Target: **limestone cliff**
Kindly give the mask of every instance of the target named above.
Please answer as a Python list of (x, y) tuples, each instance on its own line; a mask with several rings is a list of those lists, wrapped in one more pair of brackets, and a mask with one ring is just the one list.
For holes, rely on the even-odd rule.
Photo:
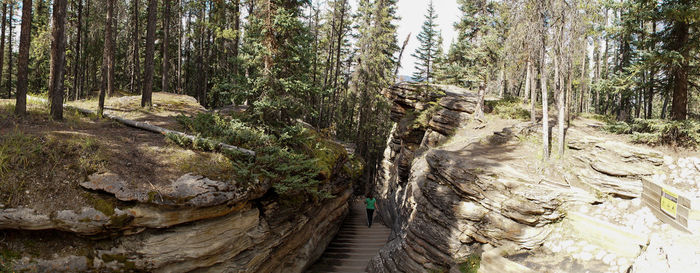
[[(80, 185), (87, 190), (98, 191), (115, 199), (113, 203), (84, 208), (79, 211), (65, 210), (42, 214), (30, 208), (18, 208), (0, 209), (0, 230), (16, 233), (17, 240), (22, 241), (48, 234), (58, 244), (50, 250), (55, 254), (48, 258), (26, 257), (13, 261), (14, 270), (33, 272), (110, 272), (133, 271), (164, 272), (301, 272), (320, 256), (339, 228), (348, 211), (348, 200), (352, 193), (353, 176), (359, 166), (345, 155), (338, 156), (329, 179), (323, 185), (334, 197), (319, 202), (291, 205), (277, 198), (268, 182), (262, 181), (245, 186), (212, 180), (198, 175), (186, 174), (167, 185), (152, 189), (131, 187), (118, 175), (111, 173), (94, 174)], [(79, 245), (80, 250), (75, 250), (73, 244)]]
[(369, 272), (436, 272), (465, 270), (481, 259), (481, 272), (622, 272), (628, 270), (649, 243), (649, 233), (668, 231), (641, 202), (642, 180), (664, 171), (662, 153), (646, 148), (611, 140), (594, 134), (586, 128), (573, 126), (569, 129), (567, 155), (558, 160), (542, 164), (538, 129), (542, 126), (489, 116), (483, 122), (470, 120), (477, 104), (475, 94), (454, 87), (430, 85), (401, 84), (385, 90), (385, 95), (393, 101), (392, 119), (396, 124), (389, 139), (375, 192), (378, 197), (378, 212), (392, 229), (391, 240), (370, 263)]

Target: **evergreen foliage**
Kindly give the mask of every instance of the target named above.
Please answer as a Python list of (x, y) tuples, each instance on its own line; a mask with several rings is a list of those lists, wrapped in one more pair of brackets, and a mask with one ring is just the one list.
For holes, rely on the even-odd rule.
[(436, 21), (438, 17), (434, 9), (432, 0), (430, 0), (424, 22), (422, 26), (421, 31), (418, 35), (417, 38), (420, 43), (420, 45), (412, 56), (416, 58), (418, 61), (415, 66), (416, 71), (414, 72), (413, 79), (420, 82), (432, 82), (434, 77), (435, 63), (437, 58), (439, 58), (442, 45), (442, 40), (440, 32), (437, 29), (438, 25)]

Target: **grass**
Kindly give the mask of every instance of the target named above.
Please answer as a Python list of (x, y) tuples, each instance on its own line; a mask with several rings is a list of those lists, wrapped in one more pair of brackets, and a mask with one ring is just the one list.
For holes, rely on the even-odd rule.
[(500, 100), (490, 101), (486, 101), (485, 103), (488, 109), (491, 109), (491, 113), (505, 119), (509, 119), (530, 120), (530, 111), (526, 109), (523, 103), (520, 98), (516, 97), (506, 97)]
[(100, 143), (94, 138), (90, 136), (69, 136), (58, 134), (50, 134), (39, 136), (29, 135), (15, 129), (10, 133), (0, 137), (0, 199), (4, 200), (4, 204), (11, 204), (22, 192), (29, 177), (43, 176), (45, 172), (52, 173), (57, 169), (67, 170), (81, 177), (86, 177), (95, 172), (104, 165), (107, 160), (108, 156), (100, 147)]
[(691, 148), (700, 146), (700, 121), (695, 120), (677, 121), (673, 121), (657, 119), (633, 119), (630, 123), (609, 121), (604, 128), (607, 131), (618, 134), (626, 134), (630, 135), (632, 142), (648, 144), (653, 146), (658, 145), (667, 145), (685, 147)]
[(465, 261), (459, 264), (459, 268), (460, 272), (465, 273), (477, 273), (479, 268), (480, 268), (480, 264), (481, 258), (479, 254), (470, 254)]

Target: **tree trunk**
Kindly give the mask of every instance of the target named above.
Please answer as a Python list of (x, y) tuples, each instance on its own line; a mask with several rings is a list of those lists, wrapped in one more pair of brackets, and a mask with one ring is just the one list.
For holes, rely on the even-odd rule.
[[(182, 35), (182, 16), (183, 18), (182, 11), (183, 7), (182, 6), (182, 0), (178, 0), (178, 53), (177, 72), (176, 87), (177, 89), (176, 94), (182, 94), (182, 79), (181, 81), (182, 73), (182, 44), (183, 40)], [(234, 0), (237, 2), (238, 0)]]
[(526, 72), (525, 93), (526, 97), (530, 97), (530, 107), (531, 105), (530, 114), (530, 119), (533, 124), (534, 124), (536, 120), (535, 107), (535, 101), (532, 90), (531, 91), (532, 73), (532, 63), (529, 57), (526, 64)]
[(162, 92), (169, 92), (169, 81), (168, 77), (169, 71), (169, 53), (168, 55), (170, 20), (170, 0), (164, 0), (163, 23), (163, 32), (162, 57)]
[[(65, 71), (65, 23), (67, 0), (54, 0), (52, 22), (52, 31), (51, 54), (50, 69), (49, 92), (49, 97), (50, 111), (51, 115), (54, 120), (63, 120), (63, 114), (64, 81)], [(26, 11), (23, 8), (23, 13)]]
[(77, 20), (76, 24), (77, 28), (76, 42), (75, 45), (76, 51), (74, 60), (73, 65), (73, 87), (75, 95), (75, 100), (80, 99), (80, 90), (79, 86), (80, 78), (80, 69), (79, 71), (81, 56), (81, 48), (82, 26), (82, 12), (83, 2), (82, 0), (78, 0), (77, 15)]
[(233, 42), (233, 47), (232, 56), (234, 61), (233, 65), (233, 69), (234, 83), (237, 83), (238, 78), (239, 74), (239, 63), (238, 56), (239, 58), (240, 36), (240, 0), (233, 0), (234, 16), (234, 31), (236, 31), (236, 35)]
[(107, 11), (105, 27), (105, 35), (103, 51), (102, 78), (99, 97), (98, 113), (99, 117), (103, 115), (105, 96), (106, 93), (110, 95), (113, 91), (113, 71), (111, 74), (109, 68), (113, 66), (112, 35), (112, 22), (115, 0), (107, 0)]
[[(17, 99), (15, 110), (15, 115), (24, 116), (26, 113), (26, 99), (28, 83), (28, 66), (29, 52), (31, 40), (32, 0), (23, 0), (22, 20), (20, 37), (20, 41), (18, 57), (18, 72), (17, 89), (16, 93)], [(11, 43), (12, 39), (12, 20), (14, 8), (12, 2), (10, 5), (10, 40), (8, 48), (9, 55), (8, 60), (8, 89), (11, 89), (12, 57), (12, 47)]]
[[(13, 48), (12, 44), (13, 38), (13, 27), (14, 9), (15, 7), (14, 2), (10, 2), (9, 7), (8, 28), (9, 33), (8, 36), (7, 57), (8, 59), (6, 88), (8, 91), (12, 90), (13, 52), (12, 54)], [(16, 106), (15, 112), (19, 115), (24, 115), (26, 112), (26, 92), (27, 88), (22, 88), (23, 92), (20, 94), (19, 88), (16, 92), (17, 101)], [(27, 32), (27, 41), (31, 42), (30, 41), (30, 32)], [(27, 56), (27, 66), (28, 64), (28, 54)], [(28, 47), (27, 49), (27, 55), (28, 53)], [(28, 18), (31, 20), (31, 17)]]
[(87, 77), (90, 75), (87, 73), (88, 69), (88, 62), (87, 64), (89, 54), (88, 47), (89, 43), (88, 39), (90, 30), (89, 26), (90, 26), (89, 22), (90, 16), (89, 17), (90, 5), (90, 0), (86, 0), (85, 7), (85, 28), (84, 35), (83, 39), (85, 44), (83, 47), (85, 48), (84, 53), (82, 59), (81, 72), (80, 93), (89, 96), (90, 91), (89, 86), (87, 92), (85, 92), (85, 87), (87, 84)]
[(485, 94), (486, 84), (487, 81), (482, 81), (479, 86), (478, 92), (478, 96), (477, 107), (475, 114), (475, 118), (481, 121), (483, 121), (484, 117), (484, 98)]
[(133, 5), (133, 12), (132, 16), (133, 26), (133, 39), (132, 64), (133, 65), (131, 79), (131, 88), (130, 92), (133, 94), (141, 94), (142, 86), (141, 87), (140, 72), (140, 39), (139, 8), (139, 0), (134, 0)]
[(671, 73), (673, 76), (673, 96), (670, 116), (672, 120), (685, 120), (687, 116), (688, 86), (689, 52), (687, 45), (689, 38), (689, 26), (687, 22), (683, 21), (675, 21), (670, 35), (675, 38), (671, 42), (671, 50), (678, 52), (683, 57), (679, 64), (674, 64), (671, 69)]
[(548, 102), (547, 79), (547, 67), (545, 63), (545, 45), (543, 42), (543, 46), (541, 50), (541, 73), (540, 73), (542, 96), (541, 94), (542, 102), (542, 115), (543, 153), (543, 159), (546, 160), (549, 158), (549, 129), (548, 106)]
[(152, 101), (153, 78), (154, 70), (154, 49), (156, 26), (156, 20), (157, 0), (149, 0), (148, 9), (148, 21), (147, 28), (145, 61), (144, 74), (144, 87), (141, 104), (142, 107), (152, 107)]
[[(7, 18), (7, 3), (3, 3), (2, 6), (2, 18), (0, 36), (0, 82), (1, 84), (3, 70), (2, 67), (4, 63), (5, 40), (5, 34)], [(7, 89), (7, 98), (11, 100), (11, 89)]]

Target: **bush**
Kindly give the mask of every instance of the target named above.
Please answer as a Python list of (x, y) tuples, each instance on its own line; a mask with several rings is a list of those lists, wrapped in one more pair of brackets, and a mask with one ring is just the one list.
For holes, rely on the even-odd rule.
[(632, 141), (636, 143), (643, 143), (651, 145), (670, 145), (686, 147), (696, 147), (700, 145), (700, 123), (696, 120), (676, 121), (672, 121), (657, 119), (634, 119), (631, 123), (621, 122), (612, 122), (605, 126), (605, 130), (619, 134), (631, 134)]
[(235, 180), (251, 182), (267, 180), (271, 181), (274, 192), (288, 200), (302, 201), (308, 198), (319, 200), (332, 197), (328, 191), (323, 188), (323, 183), (329, 180), (337, 164), (341, 162), (347, 155), (343, 147), (324, 138), (318, 133), (299, 125), (264, 129), (251, 126), (238, 119), (222, 117), (216, 114), (205, 113), (190, 117), (181, 116), (177, 119), (191, 132), (197, 134), (198, 138), (194, 141), (172, 134), (166, 137), (181, 146), (191, 146), (197, 149), (206, 150), (213, 150), (214, 144), (202, 139), (205, 138), (215, 140), (232, 145), (256, 151), (256, 157), (251, 157), (237, 151), (222, 151), (232, 161)]
[(487, 109), (491, 109), (490, 113), (497, 115), (502, 118), (511, 119), (530, 120), (530, 111), (524, 108), (522, 102), (520, 98), (508, 96), (502, 99), (494, 101), (487, 101), (485, 102)]

